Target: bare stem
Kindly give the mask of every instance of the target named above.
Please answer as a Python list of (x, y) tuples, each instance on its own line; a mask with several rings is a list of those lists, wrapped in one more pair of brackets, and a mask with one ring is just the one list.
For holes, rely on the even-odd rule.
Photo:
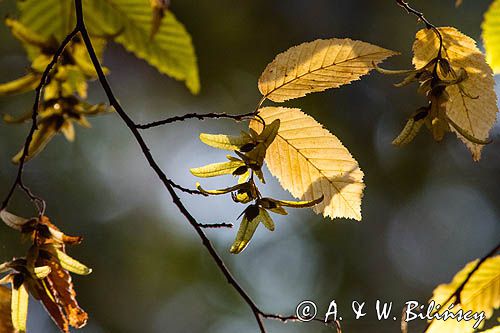
[(158, 121), (153, 122), (145, 124), (138, 124), (135, 126), (139, 129), (148, 129), (176, 122), (183, 121), (190, 119), (197, 119), (201, 120), (210, 119), (231, 119), (237, 121), (241, 121), (247, 119), (251, 119), (255, 116), (253, 112), (245, 114), (237, 115), (231, 115), (224, 113), (204, 113), (206, 114), (191, 113), (180, 116), (177, 116)]
[(33, 194), (30, 190), (23, 182), (23, 174), (24, 168), (29, 151), (29, 148), (33, 139), (33, 135), (37, 128), (37, 121), (43, 89), (47, 82), (51, 72), (57, 63), (65, 48), (78, 33), (80, 29), (76, 28), (68, 34), (61, 43), (59, 47), (56, 51), (51, 61), (47, 66), (42, 74), (40, 82), (35, 91), (35, 99), (32, 111), (32, 125), (26, 138), (22, 155), (20, 159), (16, 178), (9, 191), (6, 197), (3, 201), (0, 210), (6, 209), (14, 193), (15, 189), (19, 186), (37, 206), (39, 211), (39, 215), (44, 215), (45, 205), (44, 200)]

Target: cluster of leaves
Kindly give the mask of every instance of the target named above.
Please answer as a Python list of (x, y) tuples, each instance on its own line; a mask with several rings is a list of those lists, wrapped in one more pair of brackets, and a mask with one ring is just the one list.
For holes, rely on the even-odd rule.
[[(372, 70), (376, 64), (397, 53), (364, 42), (347, 39), (329, 39), (304, 43), (278, 55), (267, 67), (260, 77), (258, 85), (263, 97), (250, 124), (249, 132), (243, 132), (238, 136), (200, 134), (201, 141), (213, 147), (234, 151), (238, 157), (228, 156), (228, 162), (213, 164), (200, 168), (190, 169), (194, 176), (209, 177), (231, 174), (239, 177), (238, 185), (221, 190), (207, 191), (197, 184), (199, 191), (208, 195), (231, 193), (234, 201), (241, 203), (255, 202), (243, 212), (243, 218), (234, 243), (230, 251), (237, 254), (246, 247), (261, 221), (270, 231), (274, 230), (274, 224), (267, 211), (285, 215), (284, 207), (304, 208), (313, 206), (315, 212), (332, 218), (343, 217), (361, 220), (361, 200), (364, 188), (363, 175), (357, 162), (339, 140), (314, 119), (300, 110), (281, 107), (260, 107), (266, 99), (276, 102), (281, 102), (302, 97), (310, 93), (319, 92), (351, 83)], [(254, 174), (265, 184), (262, 168), (265, 159), (271, 173), (280, 180), (281, 185), (301, 202), (293, 202), (261, 197), (254, 180)]]
[[(186, 82), (187, 87), (195, 94), (200, 90), (196, 59), (190, 36), (168, 9), (168, 2), (156, 0), (149, 4), (139, 0), (131, 1), (107, 0), (109, 1), (86, 1), (85, 5), (88, 11), (89, 28), (93, 43), (101, 61), (106, 45), (110, 39), (115, 41), (165, 74)], [(27, 160), (38, 154), (57, 133), (62, 133), (68, 141), (73, 141), (75, 137), (73, 122), (88, 128), (90, 124), (85, 117), (100, 114), (110, 111), (104, 104), (93, 105), (86, 103), (88, 81), (94, 80), (97, 76), (80, 36), (76, 36), (66, 48), (56, 69), (50, 74), (48, 82), (44, 88), (36, 131), (28, 151)], [(6, 18), (5, 23), (27, 51), (31, 64), (26, 75), (11, 82), (0, 84), (0, 96), (33, 91), (39, 85), (42, 74), (56, 52), (60, 42), (70, 31), (74, 17), (72, 1), (66, 0), (32, 1), (19, 1), (19, 19)], [(31, 111), (18, 117), (4, 115), (4, 121), (11, 124), (22, 123), (31, 119)], [(22, 155), (22, 150), (12, 158), (16, 164)], [(110, 71), (105, 69), (106, 74)]]
[[(0, 279), (0, 284), (11, 284), (12, 288), (10, 293), (11, 301), (11, 317), (13, 328), (18, 332), (25, 332), (28, 309), (29, 295), (42, 302), (45, 308), (61, 331), (69, 333), (69, 326), (80, 328), (86, 324), (88, 317), (87, 313), (80, 308), (76, 300), (76, 293), (73, 287), (70, 272), (82, 275), (87, 275), (91, 273), (91, 269), (67, 255), (65, 246), (79, 244), (83, 241), (81, 237), (68, 236), (63, 233), (45, 216), (28, 219), (17, 216), (2, 209), (0, 217), (6, 225), (20, 232), (23, 238), (29, 239), (31, 245), (26, 256), (21, 258), (16, 258), (0, 265), (0, 273), (5, 275)], [(8, 293), (3, 293), (3, 297), (9, 297)]]
[[(28, 152), (27, 161), (37, 155), (57, 133), (62, 133), (68, 141), (73, 141), (75, 137), (74, 122), (85, 127), (90, 127), (87, 116), (108, 112), (108, 108), (104, 104), (90, 105), (83, 100), (87, 97), (87, 81), (95, 78), (96, 74), (83, 43), (79, 37), (75, 37), (62, 54), (61, 63), (51, 75), (49, 81), (45, 87), (37, 121), (38, 129), (35, 133)], [(0, 85), (0, 95), (21, 93), (35, 89), (39, 85), (43, 72), (50, 62), (58, 47), (58, 42), (54, 37), (48, 38), (39, 35), (18, 21), (11, 19), (6, 19), (5, 23), (10, 28), (13, 35), (22, 42), (25, 47), (30, 49), (32, 61), (28, 74), (14, 81)], [(4, 115), (4, 121), (11, 124), (23, 123), (31, 118), (32, 112), (30, 111), (16, 119), (10, 115)], [(13, 162), (18, 163), (23, 153), (23, 148), (21, 151), (13, 157)], [(102, 46), (102, 43), (95, 43)]]
[(280, 125), (280, 120), (276, 120), (263, 128), (260, 134), (251, 128), (248, 132), (242, 132), (240, 136), (200, 134), (201, 141), (210, 146), (221, 149), (234, 151), (238, 157), (227, 155), (228, 162), (212, 164), (203, 167), (191, 169), (191, 173), (196, 176), (205, 178), (231, 174), (239, 177), (237, 185), (227, 188), (216, 190), (204, 190), (198, 182), (197, 189), (206, 195), (219, 195), (231, 193), (233, 201), (244, 204), (253, 203), (246, 208), (241, 215), (243, 216), (236, 238), (229, 252), (237, 254), (244, 250), (253, 236), (260, 222), (270, 231), (274, 231), (275, 224), (267, 211), (283, 215), (288, 215), (284, 207), (302, 208), (315, 206), (323, 200), (323, 196), (309, 201), (295, 202), (279, 200), (268, 198), (263, 198), (254, 180), (255, 174), (261, 182), (266, 183), (262, 171), (267, 150), (276, 138)]
[(383, 74), (404, 74), (409, 75), (396, 87), (402, 87), (417, 81), (419, 86), (417, 91), (427, 97), (428, 104), (413, 113), (399, 136), (392, 143), (401, 147), (411, 142), (425, 123), (436, 141), (441, 141), (447, 132), (454, 132), (465, 144), (470, 150), (475, 161), (479, 161), (483, 147), (491, 142), (488, 138), (490, 131), (495, 124), (498, 111), (497, 98), (494, 88), (493, 71), (486, 61), (485, 57), (477, 47), (473, 39), (461, 33), (456, 28), (446, 27), (445, 28), (425, 29), (418, 32), (413, 48), (414, 52), (413, 63), (416, 69), (405, 71), (392, 71), (377, 69)]

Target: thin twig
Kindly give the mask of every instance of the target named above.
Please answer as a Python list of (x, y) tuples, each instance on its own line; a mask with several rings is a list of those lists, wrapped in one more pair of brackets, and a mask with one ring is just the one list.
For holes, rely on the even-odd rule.
[(427, 29), (433, 30), (438, 37), (440, 45), (439, 46), (438, 58), (441, 59), (442, 55), (443, 45), (443, 37), (439, 29), (426, 18), (423, 13), (411, 7), (407, 1), (401, 0), (396, 0), (396, 3), (401, 7), (405, 9), (408, 14), (412, 14), (416, 16), (417, 18), (425, 24)]
[(194, 190), (183, 187), (180, 185), (179, 185), (170, 179), (167, 179), (167, 180), (171, 186), (183, 192), (193, 195), (199, 195), (208, 196), (198, 190)]
[(198, 223), (198, 226), (205, 229), (212, 229), (229, 228), (233, 228), (234, 226), (233, 224), (229, 223), (218, 223), (208, 224)]
[(253, 113), (249, 113), (238, 115), (231, 115), (224, 113), (204, 113), (206, 114), (191, 113), (180, 116), (176, 116), (162, 120), (149, 123), (145, 124), (137, 124), (135, 128), (142, 129), (148, 129), (176, 122), (183, 121), (190, 119), (197, 119), (201, 120), (210, 119), (231, 119), (237, 121), (242, 121), (246, 119), (252, 119), (255, 115), (254, 111)]
[[(453, 293), (449, 296), (447, 300), (441, 304), (443, 307), (451, 301), (456, 299), (456, 305), (461, 304), (461, 294), (466, 285), (474, 274), (478, 271), (482, 264), (488, 259), (493, 256), (500, 251), (500, 242), (499, 244), (483, 257), (482, 257), (474, 267), (469, 273), (466, 278)], [(434, 318), (428, 322), (424, 330), (424, 333), (427, 332), (434, 320)]]
[(44, 200), (33, 194), (30, 190), (23, 182), (23, 174), (24, 168), (29, 151), (29, 148), (33, 139), (33, 135), (37, 128), (37, 121), (40, 105), (43, 89), (49, 78), (50, 73), (57, 63), (65, 48), (79, 32), (79, 28), (76, 28), (68, 34), (61, 43), (59, 47), (56, 51), (51, 61), (47, 66), (42, 74), (40, 82), (35, 91), (35, 99), (32, 111), (32, 124), (25, 141), (23, 152), (20, 159), (16, 178), (9, 191), (6, 197), (3, 201), (0, 210), (6, 209), (14, 193), (15, 189), (19, 186), (37, 206), (39, 211), (39, 215), (44, 215), (45, 205)]

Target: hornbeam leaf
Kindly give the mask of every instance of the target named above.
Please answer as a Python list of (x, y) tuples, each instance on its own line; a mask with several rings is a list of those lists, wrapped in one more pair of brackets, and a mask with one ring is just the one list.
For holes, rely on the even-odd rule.
[[(271, 173), (278, 178), (282, 187), (289, 191), (295, 197), (301, 200), (308, 201), (315, 200), (323, 196), (324, 200), (312, 209), (316, 212), (332, 218), (341, 217), (361, 220), (361, 202), (364, 187), (363, 174), (357, 162), (339, 140), (315, 120), (298, 109), (292, 109), (280, 107), (265, 107), (258, 112), (268, 125), (278, 118), (281, 122), (278, 133), (274, 141), (267, 150), (266, 163)], [(261, 130), (262, 124), (256, 121), (251, 121), (250, 127), (257, 131)]]
[(26, 332), (26, 325), (28, 310), (29, 296), (28, 291), (24, 283), (17, 288), (12, 288), (11, 313), (12, 321), (14, 328), (17, 332), (22, 333)]
[(245, 165), (243, 161), (227, 161), (229, 162), (216, 163), (208, 165), (203, 167), (190, 169), (190, 171), (193, 175), (197, 177), (206, 178), (224, 175), (231, 174), (236, 170), (241, 167)]
[(335, 39), (318, 40), (293, 47), (283, 53), (279, 54), (273, 62), (269, 64), (260, 77), (258, 84), (259, 90), (266, 98), (276, 102), (281, 102), (292, 99), (302, 97), (309, 93), (318, 92), (348, 84), (359, 79), (373, 69), (374, 65), (397, 53), (368, 43), (346, 39)]
[(487, 60), (495, 72), (496, 74), (500, 74), (500, 0), (495, 0), (491, 5), (487, 12), (486, 12), (482, 26), (483, 31), (482, 35), (486, 52)]
[[(474, 40), (451, 27), (438, 28), (443, 37), (444, 54), (452, 67), (457, 71), (462, 68), (467, 74), (467, 79), (458, 84), (446, 86), (446, 92), (449, 96), (449, 100), (446, 104), (446, 115), (457, 127), (451, 127), (452, 131), (461, 139), (470, 150), (475, 161), (479, 161), (484, 144), (479, 144), (471, 141), (459, 132), (458, 127), (479, 142), (487, 142), (490, 131), (495, 124), (498, 110), (496, 94), (494, 88), (493, 73), (484, 56), (477, 47)], [(418, 31), (413, 48), (414, 56), (413, 62), (416, 68), (421, 68), (427, 64), (436, 57), (439, 49), (439, 40), (435, 32), (427, 29)], [(457, 79), (452, 77), (449, 79)]]
[[(500, 255), (485, 260), (477, 271), (472, 275), (460, 294), (460, 304), (456, 304), (451, 311), (455, 314), (458, 310), (477, 312), (484, 312), (486, 319), (490, 318), (493, 314), (494, 309), (498, 309), (500, 305)], [(441, 305), (441, 312), (447, 309), (449, 304), (457, 302), (453, 298), (449, 303), (443, 304), (458, 288), (466, 279), (469, 274), (474, 268), (478, 262), (478, 259), (467, 264), (461, 271), (456, 274), (451, 283), (440, 285), (434, 290), (432, 300)], [(426, 333), (470, 333), (475, 331), (474, 325), (475, 321), (459, 321), (450, 319), (448, 320), (434, 320), (430, 325)]]
[(107, 32), (118, 33), (114, 40), (125, 47), (129, 51), (133, 53), (139, 58), (143, 59), (160, 72), (176, 79), (184, 82), (191, 92), (195, 94), (199, 93), (200, 87), (196, 57), (191, 38), (183, 24), (179, 22), (171, 11), (166, 11), (157, 32), (152, 40), (150, 39), (151, 31), (151, 21), (152, 9), (146, 0), (129, 0), (125, 1), (113, 0), (84, 0), (84, 8), (88, 8), (86, 17), (90, 31), (98, 35)]

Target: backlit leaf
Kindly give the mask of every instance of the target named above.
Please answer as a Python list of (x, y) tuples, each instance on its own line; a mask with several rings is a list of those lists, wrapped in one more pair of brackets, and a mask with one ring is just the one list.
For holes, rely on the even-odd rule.
[(486, 12), (482, 26), (483, 31), (482, 35), (486, 52), (487, 60), (494, 70), (496, 74), (500, 74), (500, 0), (494, 0), (487, 12)]
[[(496, 121), (496, 115), (498, 111), (496, 94), (494, 88), (494, 82), (492, 70), (486, 62), (485, 57), (477, 47), (474, 40), (451, 27), (438, 28), (444, 37), (444, 53), (450, 64), (455, 70), (464, 69), (469, 77), (460, 84), (447, 86), (446, 91), (449, 96), (449, 100), (446, 104), (446, 115), (452, 122), (478, 140), (486, 141), (493, 126)], [(415, 43), (413, 47), (415, 55), (413, 61), (416, 68), (421, 68), (437, 56), (440, 41), (432, 30), (424, 29), (418, 32)], [(474, 143), (459, 133), (457, 129), (453, 127), (451, 129), (466, 145), (472, 153), (473, 159), (479, 161), (483, 145)]]
[(128, 0), (124, 1), (114, 0), (84, 0), (83, 4), (87, 14), (86, 18), (90, 31), (99, 34), (107, 32), (117, 34), (114, 40), (122, 45), (129, 51), (133, 53), (139, 58), (143, 59), (162, 73), (184, 82), (191, 92), (197, 94), (200, 89), (198, 71), (195, 53), (191, 38), (184, 25), (179, 22), (171, 11), (166, 11), (154, 39), (150, 40), (152, 8), (146, 0)]
[(273, 62), (269, 64), (261, 76), (258, 84), (260, 92), (267, 98), (275, 102), (279, 102), (302, 97), (310, 93), (323, 91), (332, 88), (336, 88), (360, 79), (363, 75), (367, 74), (374, 68), (373, 63), (378, 64), (387, 58), (396, 54), (395, 52), (364, 42), (347, 39), (318, 40), (293, 47), (283, 53), (279, 54)]
[[(339, 140), (314, 119), (299, 110), (279, 107), (267, 107), (259, 110), (259, 114), (268, 124), (277, 119), (282, 121), (276, 138), (267, 150), (266, 161), (268, 167), (272, 174), (278, 178), (282, 187), (288, 190), (295, 197), (301, 200), (308, 201), (316, 200), (323, 196), (323, 200), (312, 209), (316, 212), (332, 218), (341, 217), (361, 220), (361, 201), (364, 187), (363, 174), (357, 162)], [(263, 125), (254, 120), (250, 125), (253, 129), (259, 131)]]
[[(480, 312), (484, 311), (486, 318), (490, 318), (493, 314), (493, 310), (500, 306), (500, 255), (487, 259), (471, 277), (460, 294), (460, 305), (455, 305), (452, 311), (455, 313), (461, 309), (464, 311)], [(442, 311), (447, 309), (449, 304), (453, 302), (456, 303), (456, 299), (449, 303), (443, 304), (466, 279), (468, 275), (474, 268), (478, 262), (478, 259), (466, 265), (461, 271), (456, 274), (451, 283), (438, 286), (434, 291), (432, 299), (438, 304), (442, 305)], [(445, 321), (441, 320), (434, 320), (426, 333), (467, 333), (474, 332), (474, 320), (467, 322), (450, 319)]]

